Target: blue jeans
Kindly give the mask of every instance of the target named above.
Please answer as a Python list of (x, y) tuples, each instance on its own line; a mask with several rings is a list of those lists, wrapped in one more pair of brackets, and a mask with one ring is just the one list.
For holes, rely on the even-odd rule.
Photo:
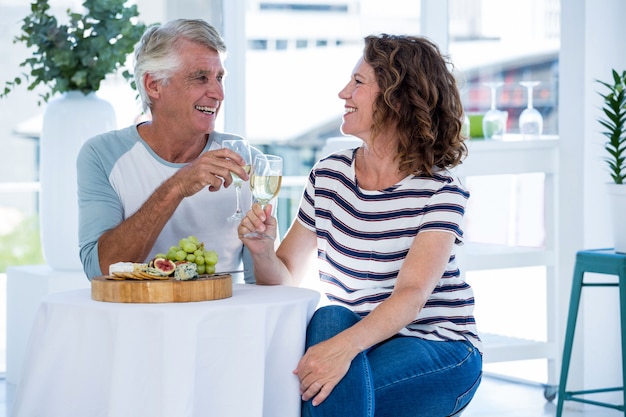
[[(406, 336), (395, 336), (357, 355), (351, 365), (348, 372), (323, 403), (315, 407), (309, 401), (303, 402), (302, 417), (420, 417), (446, 417), (458, 411), (469, 403), (480, 383), (482, 372), (482, 357), (476, 348), (467, 341), (432, 341)], [(327, 306), (318, 309), (312, 318), (307, 329), (306, 348), (332, 337), (358, 322), (362, 318), (347, 308), (339, 306)]]

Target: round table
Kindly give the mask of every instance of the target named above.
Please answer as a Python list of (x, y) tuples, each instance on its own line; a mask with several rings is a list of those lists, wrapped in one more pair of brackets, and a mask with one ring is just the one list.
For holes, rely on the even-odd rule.
[(33, 326), (12, 413), (16, 417), (53, 416), (162, 417), (210, 416), (229, 417), (295, 417), (300, 415), (299, 382), (292, 372), (303, 354), (306, 326), (318, 303), (319, 294), (313, 290), (293, 287), (234, 284), (232, 298), (201, 302), (145, 304), (111, 303), (91, 300), (89, 289), (53, 293), (43, 298)]

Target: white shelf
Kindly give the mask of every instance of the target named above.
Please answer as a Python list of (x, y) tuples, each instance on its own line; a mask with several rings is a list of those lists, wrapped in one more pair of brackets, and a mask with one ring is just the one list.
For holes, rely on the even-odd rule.
[(468, 140), (468, 158), (455, 170), (459, 176), (501, 175), (542, 172), (548, 174), (553, 174), (557, 172), (558, 166), (557, 160), (558, 154), (558, 140), (552, 135), (539, 140), (529, 141), (516, 140), (515, 136), (511, 135), (511, 140), (498, 141), (490, 140)]
[(510, 361), (536, 359), (540, 359), (554, 357), (556, 353), (556, 348), (554, 344), (546, 342), (505, 336), (494, 334), (480, 334), (484, 345), (484, 359), (485, 363), (489, 363)]
[(495, 269), (518, 268), (536, 266), (554, 266), (554, 252), (543, 248), (511, 246), (483, 244), (468, 242), (463, 249), (463, 267), (465, 271), (488, 270)]
[[(522, 141), (519, 135), (507, 135), (503, 141), (472, 140), (468, 142), (468, 156), (462, 165), (456, 168), (456, 173), (461, 177), (496, 175), (514, 175), (532, 173), (544, 173), (544, 189), (545, 247), (523, 247), (466, 242), (459, 254), (461, 264), (464, 271), (474, 271), (541, 266), (546, 266), (546, 289), (548, 332), (547, 341), (539, 341), (523, 339), (494, 334), (481, 334), (484, 347), (484, 358), (486, 363), (502, 362), (535, 359), (548, 359), (548, 386), (553, 386), (558, 378), (556, 367), (557, 350), (555, 346), (556, 335), (551, 324), (556, 313), (554, 306), (558, 262), (555, 249), (556, 231), (556, 219), (558, 201), (555, 197), (559, 167), (558, 158), (558, 138), (554, 136), (546, 136), (539, 140), (529, 141)], [(479, 273), (474, 279), (480, 279)]]

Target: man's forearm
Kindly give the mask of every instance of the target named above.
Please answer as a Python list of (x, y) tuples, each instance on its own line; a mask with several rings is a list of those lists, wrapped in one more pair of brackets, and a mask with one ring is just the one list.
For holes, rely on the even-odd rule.
[(165, 225), (171, 217), (182, 200), (182, 196), (171, 180), (167, 180), (150, 196), (139, 210), (116, 227), (105, 232), (98, 240), (98, 254), (101, 271), (106, 274), (110, 264), (117, 262), (142, 262), (146, 259), (153, 247), (155, 242)]

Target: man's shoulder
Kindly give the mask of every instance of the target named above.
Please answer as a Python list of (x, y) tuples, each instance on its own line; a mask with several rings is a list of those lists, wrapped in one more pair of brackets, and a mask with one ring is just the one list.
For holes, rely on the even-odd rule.
[(98, 151), (115, 151), (126, 150), (136, 144), (139, 139), (139, 136), (135, 125), (121, 129), (108, 131), (97, 135), (89, 139), (84, 145)]
[(223, 132), (213, 131), (210, 135), (210, 137), (213, 141), (217, 143), (221, 143), (225, 140), (241, 140), (245, 139), (241, 136), (236, 134)]
[(78, 156), (78, 164), (89, 164), (94, 162), (98, 164), (103, 164), (110, 169), (121, 157), (129, 152), (140, 140), (137, 130), (135, 126), (131, 126), (126, 128), (105, 132), (95, 136), (87, 140), (82, 147)]

